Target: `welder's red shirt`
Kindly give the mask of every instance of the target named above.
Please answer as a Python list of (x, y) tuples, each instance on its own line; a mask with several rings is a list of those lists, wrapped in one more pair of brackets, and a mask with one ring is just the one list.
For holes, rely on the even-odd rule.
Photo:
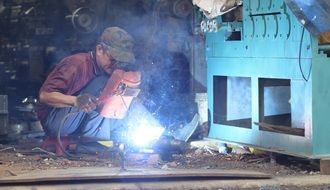
[[(82, 89), (87, 83), (93, 79), (98, 75), (101, 74), (101, 71), (93, 57), (92, 52), (87, 53), (80, 53), (66, 57), (59, 63), (56, 66), (48, 76), (46, 80), (43, 84), (40, 91), (49, 92), (60, 92), (67, 95), (73, 95)], [(37, 111), (39, 119), (43, 122), (46, 118), (50, 111), (51, 107), (44, 104), (40, 104)]]

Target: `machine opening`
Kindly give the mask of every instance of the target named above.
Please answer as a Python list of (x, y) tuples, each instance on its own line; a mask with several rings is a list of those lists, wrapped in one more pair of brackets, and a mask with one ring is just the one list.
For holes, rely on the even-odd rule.
[(288, 79), (272, 79), (260, 78), (259, 81), (259, 123), (254, 123), (259, 125), (259, 130), (269, 131), (279, 133), (289, 134), (293, 135), (304, 136), (304, 128), (293, 128), (292, 123), (291, 94), (291, 81)]
[(227, 125), (231, 126), (247, 128), (251, 128), (252, 123), (251, 104), (251, 79), (247, 77), (236, 77), (218, 76), (214, 76), (213, 81), (214, 96), (213, 103), (213, 122), (217, 124)]
[(242, 7), (243, 6), (240, 6), (235, 9), (226, 13), (221, 16), (221, 20), (223, 23), (227, 23), (229, 24), (231, 29), (227, 31), (226, 38), (225, 40), (228, 41), (241, 41), (242, 39), (243, 26), (242, 17), (243, 12)]
[(226, 40), (227, 41), (241, 41), (241, 31), (235, 31), (231, 32), (231, 33)]

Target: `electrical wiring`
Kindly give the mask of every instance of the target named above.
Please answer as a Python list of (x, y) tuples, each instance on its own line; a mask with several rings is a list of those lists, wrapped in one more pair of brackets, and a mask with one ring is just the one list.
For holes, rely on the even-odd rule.
[[(70, 158), (79, 158), (79, 159), (82, 157), (74, 155), (70, 153), (67, 150), (66, 152), (65, 146), (64, 148), (62, 143), (61, 136), (61, 131), (65, 121), (68, 117), (72, 116), (79, 113), (77, 110), (76, 112), (72, 112), (65, 115), (61, 121), (60, 125), (57, 132), (57, 141), (60, 147), (64, 154), (68, 156)], [(129, 112), (128, 107), (122, 95), (119, 94), (119, 95), (121, 98), (125, 107), (128, 111), (129, 114)]]
[(310, 65), (309, 72), (307, 76), (307, 78), (305, 75), (302, 69), (301, 61), (302, 57), (301, 59), (302, 47), (304, 35), (305, 29), (304, 27), (302, 30), (301, 40), (300, 38), (299, 54), (298, 60), (299, 64), (299, 68), (302, 76), (306, 83), (307, 82), (308, 82), (311, 72), (312, 66), (312, 62)]

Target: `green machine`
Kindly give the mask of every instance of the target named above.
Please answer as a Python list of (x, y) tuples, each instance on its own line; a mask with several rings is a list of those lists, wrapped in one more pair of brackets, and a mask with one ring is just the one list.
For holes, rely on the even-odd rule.
[[(330, 157), (330, 47), (326, 43), (321, 44), (317, 36), (330, 28), (320, 28), (328, 27), (330, 23), (328, 11), (330, 7), (328, 0), (321, 1), (259, 0), (243, 0), (243, 5), (226, 14), (216, 17), (211, 20), (204, 20), (206, 36), (206, 53), (208, 72), (208, 104), (210, 115), (210, 127), (209, 138), (228, 142), (237, 143), (270, 151), (314, 159)], [(326, 15), (324, 20), (329, 23), (314, 24), (321, 19), (307, 10), (305, 15), (300, 12), (305, 10), (306, 4), (317, 3), (320, 8), (317, 14)]]

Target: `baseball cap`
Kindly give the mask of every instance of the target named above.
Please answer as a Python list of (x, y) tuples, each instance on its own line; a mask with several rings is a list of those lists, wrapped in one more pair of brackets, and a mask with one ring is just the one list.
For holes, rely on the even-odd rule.
[(134, 41), (131, 35), (129, 34), (124, 30), (118, 27), (107, 27), (103, 32), (100, 38), (100, 43), (101, 43), (107, 46), (107, 50), (114, 59), (120, 62), (129, 63), (134, 63), (135, 61), (135, 57), (133, 51)]

